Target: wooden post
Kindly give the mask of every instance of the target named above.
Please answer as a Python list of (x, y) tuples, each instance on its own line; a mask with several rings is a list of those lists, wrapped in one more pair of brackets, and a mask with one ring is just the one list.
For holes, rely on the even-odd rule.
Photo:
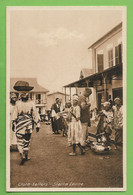
[(66, 86), (65, 88), (65, 104), (66, 102)]
[(71, 87), (69, 88), (70, 92), (70, 102), (71, 100)]
[(104, 88), (104, 100), (107, 101), (107, 86), (106, 79), (106, 75), (103, 75)]
[(75, 85), (74, 85), (76, 90), (76, 94), (78, 94), (78, 88), (77, 90), (78, 86), (76, 83)]

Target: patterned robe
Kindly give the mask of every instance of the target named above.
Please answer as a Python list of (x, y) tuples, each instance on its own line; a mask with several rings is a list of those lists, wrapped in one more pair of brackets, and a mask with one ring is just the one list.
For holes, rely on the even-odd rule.
[(30, 101), (24, 102), (20, 100), (21, 101), (18, 101), (15, 107), (14, 111), (12, 115), (12, 119), (15, 126), (15, 133), (16, 135), (18, 148), (19, 152), (23, 154), (24, 152), (29, 150), (30, 143), (31, 137), (32, 132), (34, 127), (34, 122), (39, 128), (39, 123), (40, 117), (34, 104), (34, 102)]

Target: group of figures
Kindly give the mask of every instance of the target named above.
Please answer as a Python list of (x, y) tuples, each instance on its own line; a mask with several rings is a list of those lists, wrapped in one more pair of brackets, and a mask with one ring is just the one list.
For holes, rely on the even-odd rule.
[[(89, 128), (91, 125), (91, 105), (89, 101), (89, 97), (93, 91), (89, 88), (85, 88), (82, 95), (79, 96), (75, 93), (72, 97), (72, 101), (67, 101), (64, 108), (61, 105), (61, 100), (57, 97), (55, 102), (51, 108), (51, 121), (52, 129), (54, 134), (60, 134), (60, 130), (64, 131), (63, 132), (63, 136), (67, 136), (69, 146), (72, 146), (72, 152), (68, 154), (75, 157), (76, 153), (76, 146), (80, 147), (81, 155), (85, 155), (86, 148), (89, 132)], [(17, 148), (20, 154), (20, 165), (24, 165), (25, 161), (30, 160), (29, 151), (32, 132), (36, 124), (36, 132), (39, 132), (40, 124), (40, 116), (37, 110), (33, 101), (29, 99), (29, 92), (34, 88), (31, 86), (29, 86), (29, 83), (24, 81), (17, 81), (14, 86), (16, 93), (11, 93), (10, 98), (10, 114), (11, 144), (10, 142), (11, 147), (16, 146), (17, 143)], [(103, 142), (101, 134), (106, 137), (105, 145), (109, 146), (111, 143), (110, 137), (113, 131), (115, 131), (115, 138), (114, 142), (115, 146), (122, 145), (123, 139), (123, 114), (121, 102), (120, 98), (115, 98), (114, 105), (108, 101), (107, 101), (102, 104), (103, 108), (101, 111), (95, 113), (95, 118), (94, 120), (97, 124), (97, 132), (95, 136), (97, 137), (97, 141), (100, 140), (99, 142)]]
[[(54, 134), (59, 134), (59, 130), (63, 131), (63, 136), (68, 136), (68, 143), (71, 147), (72, 145), (73, 151), (68, 155), (75, 156), (76, 154), (76, 145), (79, 146), (82, 155), (85, 154), (85, 148), (88, 143), (87, 141), (89, 135), (93, 135), (97, 140), (97, 142), (102, 143), (106, 147), (110, 146), (111, 144), (115, 145), (115, 148), (122, 145), (123, 139), (123, 106), (122, 106), (120, 98), (115, 98), (114, 101), (107, 101), (102, 104), (102, 108), (100, 112), (95, 112), (95, 116), (93, 119), (95, 124), (97, 124), (97, 130), (96, 135), (89, 133), (89, 128), (91, 125), (91, 120), (92, 114), (91, 105), (89, 102), (89, 96), (90, 96), (92, 92), (90, 88), (85, 88), (82, 95), (78, 96), (77, 94), (73, 95), (72, 100), (72, 102), (68, 101), (66, 102), (65, 107), (63, 110), (61, 107), (61, 102), (59, 98), (56, 98), (56, 102), (52, 105), (51, 110), (51, 115), (52, 129)], [(111, 140), (111, 135), (114, 131), (115, 136), (115, 140)]]
[(16, 91), (19, 97), (17, 97), (16, 93), (11, 93), (10, 98), (10, 121), (11, 137), (11, 141), (10, 145), (11, 147), (16, 146), (16, 142), (17, 144), (17, 148), (20, 154), (21, 162), (20, 160), (20, 165), (23, 165), (25, 161), (30, 160), (29, 153), (31, 137), (34, 127), (35, 124), (36, 126), (36, 132), (39, 132), (40, 124), (40, 117), (38, 112), (35, 106), (34, 102), (29, 99), (29, 90), (30, 92), (33, 88), (33, 87), (28, 85), (30, 84), (24, 81), (17, 81), (15, 84), (14, 88)]
[(65, 107), (62, 111), (61, 108), (61, 102), (59, 98), (56, 98), (56, 102), (52, 105), (51, 110), (51, 118), (53, 133), (58, 134), (59, 134), (59, 130), (62, 130), (63, 132), (63, 136), (68, 136), (68, 143), (73, 146), (73, 152), (68, 155), (76, 155), (76, 145), (78, 145), (81, 151), (81, 155), (85, 153), (85, 147), (87, 136), (88, 130), (88, 126), (90, 126), (90, 109), (89, 96), (90, 96), (92, 92), (91, 89), (87, 88), (86, 88), (82, 96), (78, 97), (78, 95), (73, 95), (72, 100), (72, 104), (70, 101), (66, 102)]

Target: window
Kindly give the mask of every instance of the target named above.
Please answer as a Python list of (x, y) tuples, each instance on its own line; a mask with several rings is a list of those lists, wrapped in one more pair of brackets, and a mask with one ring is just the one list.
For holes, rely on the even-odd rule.
[(115, 65), (121, 64), (122, 62), (122, 44), (119, 44), (119, 45), (115, 47)]
[(102, 72), (103, 70), (103, 54), (98, 54), (97, 57), (98, 71), (98, 72)]
[(109, 67), (112, 67), (113, 65), (113, 49), (110, 49), (108, 52), (108, 61)]
[(29, 96), (32, 101), (33, 98), (33, 94), (31, 93), (30, 92)]
[(36, 94), (37, 105), (38, 104), (42, 103), (41, 102), (41, 94)]
[(39, 106), (39, 114), (41, 114), (41, 108)]

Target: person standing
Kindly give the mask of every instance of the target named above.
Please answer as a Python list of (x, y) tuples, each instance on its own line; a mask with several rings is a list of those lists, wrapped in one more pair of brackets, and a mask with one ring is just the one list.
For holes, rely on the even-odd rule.
[(12, 131), (12, 117), (16, 104), (17, 99), (17, 95), (14, 93), (10, 93), (10, 146), (11, 152), (13, 150), (17, 150), (17, 142), (15, 134), (16, 133)]
[(16, 137), (17, 139), (17, 144), (21, 159), (20, 165), (23, 165), (26, 160), (30, 160), (29, 155), (30, 146), (32, 131), (33, 133), (34, 124), (36, 124), (36, 132), (38, 132), (39, 131), (40, 123), (39, 124), (40, 118), (39, 113), (38, 113), (34, 103), (33, 101), (29, 100), (29, 91), (30, 91), (34, 88), (31, 86), (29, 86), (29, 83), (25, 81), (17, 81), (14, 86), (14, 89), (18, 91), (19, 91), (20, 99), (17, 103), (13, 113), (12, 116), (13, 125), (15, 126)]
[(60, 102), (59, 98), (56, 98), (55, 103), (52, 105), (51, 110), (51, 119), (52, 129), (54, 134), (59, 134), (58, 129), (59, 131), (59, 123), (58, 119), (60, 118), (58, 114), (60, 111)]
[(89, 97), (92, 93), (92, 90), (89, 88), (85, 88), (84, 92), (83, 90), (83, 96), (82, 94), (79, 98), (78, 105), (79, 105), (81, 110), (80, 113), (80, 119), (82, 127), (82, 142), (81, 144), (84, 149), (85, 149), (87, 137), (88, 137), (88, 126), (91, 126), (90, 121), (90, 108), (91, 104), (89, 102)]
[(81, 138), (82, 128), (80, 120), (80, 107), (78, 105), (78, 97), (79, 96), (75, 95), (73, 97), (73, 104), (70, 110), (71, 120), (69, 126), (70, 130), (69, 130), (71, 133), (71, 139), (73, 150), (74, 151), (68, 154), (71, 156), (75, 156), (76, 154), (76, 146), (77, 144), (81, 151), (82, 156), (85, 153), (81, 145)]
[(117, 97), (117, 98), (114, 99), (114, 101), (115, 105), (112, 107), (114, 115), (114, 122), (115, 136), (115, 140), (116, 148), (118, 145), (121, 146), (123, 142), (123, 107), (121, 103), (121, 99)]

